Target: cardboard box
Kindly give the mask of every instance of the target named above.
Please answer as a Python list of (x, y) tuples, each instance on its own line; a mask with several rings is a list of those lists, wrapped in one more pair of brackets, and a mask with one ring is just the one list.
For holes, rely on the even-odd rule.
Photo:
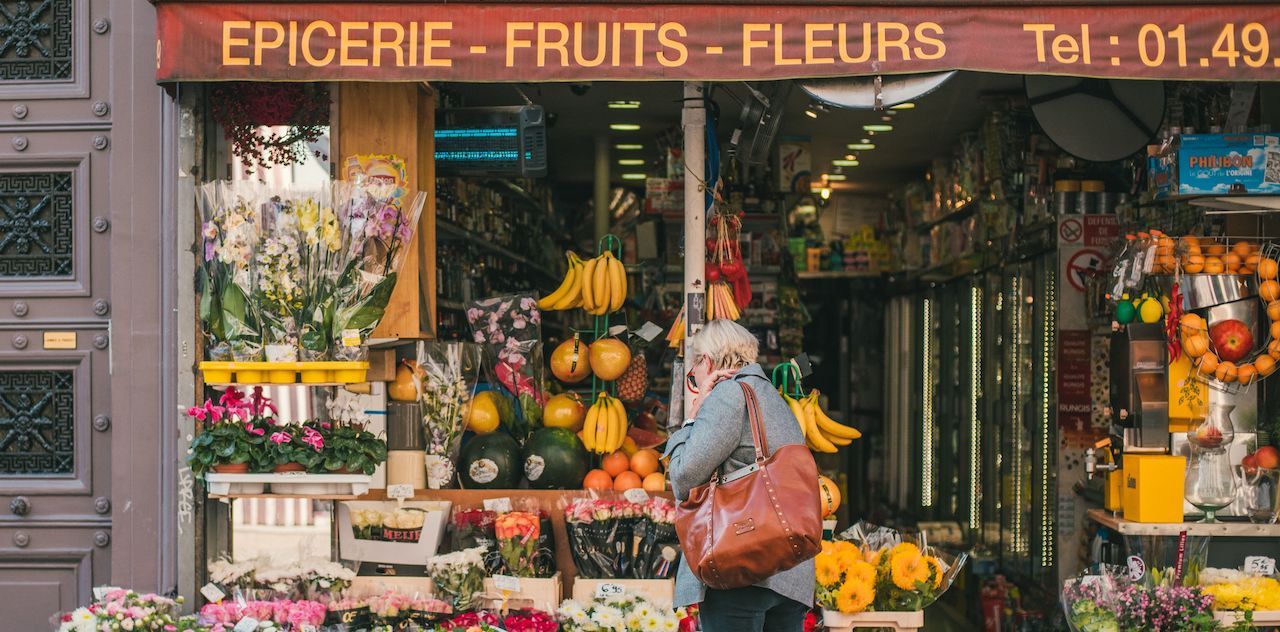
[(484, 581), (484, 596), (482, 600), (488, 607), (504, 609), (524, 609), (531, 608), (554, 613), (561, 603), (562, 591), (561, 571), (557, 571), (551, 578), (536, 578), (501, 576), (486, 577)]
[(1151, 183), (1157, 197), (1194, 194), (1230, 194), (1235, 193), (1280, 194), (1280, 135), (1272, 133), (1200, 134), (1184, 135), (1167, 148), (1148, 147), (1148, 163)]
[(573, 598), (577, 601), (584, 603), (591, 601), (599, 594), (640, 596), (654, 603), (668, 605), (674, 602), (674, 579), (596, 579), (576, 578), (573, 585)]
[(1184, 480), (1187, 462), (1184, 456), (1125, 454), (1123, 458), (1123, 481), (1122, 500), (1125, 519), (1136, 522), (1151, 523), (1177, 523), (1183, 521)]
[(338, 520), (340, 555), (341, 559), (392, 564), (404, 564), (425, 565), (428, 558), (435, 555), (443, 538), (446, 523), (450, 513), (451, 501), (404, 501), (404, 507), (422, 509), (425, 513), (423, 526), (417, 542), (400, 542), (357, 539), (351, 525), (351, 510), (376, 509), (385, 513), (395, 512), (397, 505), (396, 501), (350, 501), (338, 503)]

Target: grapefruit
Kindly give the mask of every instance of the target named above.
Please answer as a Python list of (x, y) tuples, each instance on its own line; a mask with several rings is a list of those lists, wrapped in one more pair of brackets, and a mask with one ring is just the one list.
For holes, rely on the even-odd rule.
[(590, 345), (589, 362), (590, 368), (599, 379), (606, 381), (613, 381), (621, 377), (628, 367), (631, 361), (631, 353), (626, 344), (615, 338), (601, 338)]
[(552, 352), (550, 363), (551, 372), (557, 379), (567, 383), (576, 383), (582, 381), (591, 371), (590, 360), (587, 345), (576, 336), (574, 338), (563, 342)]
[(600, 469), (593, 469), (587, 473), (583, 481), (583, 489), (609, 490), (613, 489), (613, 479), (608, 473)]
[(602, 460), (601, 465), (602, 469), (615, 478), (630, 468), (629, 460), (625, 453), (619, 450), (605, 456)]
[(629, 471), (624, 471), (614, 479), (613, 488), (616, 491), (625, 491), (629, 489), (640, 488), (642, 485), (642, 480), (636, 473)]
[(564, 428), (576, 433), (582, 429), (586, 410), (579, 396), (575, 393), (562, 393), (549, 398), (543, 410), (543, 425), (547, 427)]
[(660, 467), (659, 462), (660, 455), (654, 449), (641, 449), (631, 456), (630, 463), (630, 469), (642, 477), (647, 477), (652, 474), (658, 472)]
[(492, 391), (482, 391), (474, 396), (464, 409), (463, 413), (466, 426), (471, 431), (481, 435), (492, 433), (500, 426), (500, 415), (496, 400), (499, 395)]

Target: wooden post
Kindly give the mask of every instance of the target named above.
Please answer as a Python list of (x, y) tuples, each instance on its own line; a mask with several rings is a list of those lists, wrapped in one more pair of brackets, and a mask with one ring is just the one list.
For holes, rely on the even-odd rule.
[(435, 329), (435, 214), (434, 115), (436, 95), (432, 89), (417, 83), (343, 82), (338, 85), (338, 112), (332, 156), (335, 161), (339, 178), (345, 178), (345, 161), (347, 157), (360, 154), (391, 154), (404, 158), (407, 169), (407, 187), (424, 192), (427, 198), (419, 220), (415, 239), (406, 255), (383, 319), (370, 337), (375, 340), (433, 337)]

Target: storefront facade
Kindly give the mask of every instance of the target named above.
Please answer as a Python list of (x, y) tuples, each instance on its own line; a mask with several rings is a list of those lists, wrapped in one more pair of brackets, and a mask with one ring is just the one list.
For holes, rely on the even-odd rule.
[(832, 3), (778, 6), (766, 4), (409, 4), (110, 2), (95, 0), (51, 0), (37, 5), (6, 2), (0, 51), (0, 106), (9, 142), (0, 147), (0, 292), (8, 306), (0, 315), (6, 333), (0, 339), (0, 507), (0, 583), (17, 587), (0, 612), (34, 630), (49, 614), (89, 600), (92, 586), (106, 583), (196, 594), (196, 554), (204, 535), (196, 520), (194, 480), (184, 467), (177, 411), (195, 401), (193, 299), (188, 251), (195, 225), (187, 182), (206, 179), (188, 169), (199, 161), (182, 150), (187, 128), (179, 107), (183, 81), (506, 82), (629, 80), (727, 81), (911, 73), (961, 69), (1014, 73), (1224, 81), (1271, 80), (1280, 72), (1280, 9), (1273, 4), (1122, 6), (935, 6), (853, 7)]

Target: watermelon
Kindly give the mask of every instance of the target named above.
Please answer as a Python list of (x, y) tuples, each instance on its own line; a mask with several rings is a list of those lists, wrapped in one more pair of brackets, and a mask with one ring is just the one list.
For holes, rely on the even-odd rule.
[(568, 429), (555, 427), (544, 427), (532, 433), (525, 444), (523, 452), (523, 463), (524, 473), (532, 489), (580, 489), (588, 468), (588, 458), (585, 448), (577, 435)]
[(501, 431), (489, 434), (475, 436), (463, 445), (458, 460), (458, 474), (463, 488), (472, 489), (512, 489), (518, 485), (522, 472), (519, 446), (511, 436)]

